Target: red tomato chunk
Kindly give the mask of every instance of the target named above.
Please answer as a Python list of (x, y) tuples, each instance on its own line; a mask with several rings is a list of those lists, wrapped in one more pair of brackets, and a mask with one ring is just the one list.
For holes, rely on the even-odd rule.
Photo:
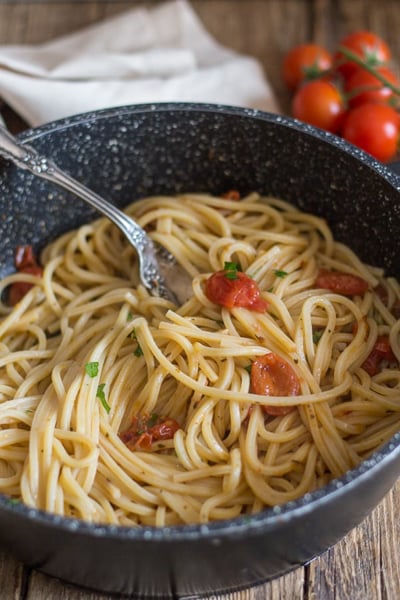
[(229, 308), (240, 307), (244, 307), (257, 312), (265, 312), (268, 306), (267, 302), (261, 298), (259, 288), (256, 282), (250, 277), (241, 271), (237, 271), (234, 278), (230, 278), (227, 271), (223, 270), (211, 275), (206, 281), (205, 292), (208, 299), (214, 303)]
[(173, 439), (176, 432), (180, 427), (178, 423), (173, 419), (160, 417), (156, 415), (144, 415), (133, 418), (131, 426), (125, 431), (120, 434), (120, 438), (130, 450), (150, 450), (153, 443), (159, 441)]
[[(251, 370), (251, 384), (250, 391), (256, 394), (270, 396), (296, 396), (300, 394), (300, 382), (295, 372), (292, 368), (285, 360), (274, 353), (271, 352), (258, 358), (252, 363)], [(265, 413), (275, 416), (285, 415), (293, 410), (294, 406), (273, 406), (263, 405), (262, 408)]]
[(221, 197), (224, 199), (236, 201), (239, 201), (241, 198), (240, 192), (236, 190), (228, 190), (228, 191), (222, 194)]
[(390, 345), (389, 337), (384, 335), (378, 337), (370, 354), (361, 367), (371, 376), (375, 375), (380, 372), (383, 362), (391, 363), (395, 362), (396, 358)]
[(331, 271), (323, 268), (321, 268), (317, 276), (315, 283), (315, 287), (320, 288), (327, 289), (333, 292), (347, 296), (364, 295), (368, 289), (368, 283), (360, 277), (352, 274), (335, 271)]
[[(15, 253), (15, 259), (14, 257), (15, 266), (18, 272), (41, 277), (43, 273), (42, 267), (38, 264), (33, 252), (32, 246), (27, 245), (25, 246), (17, 246)], [(15, 282), (10, 286), (8, 294), (8, 303), (12, 306), (16, 305), (34, 285), (31, 283), (20, 281), (22, 282)]]

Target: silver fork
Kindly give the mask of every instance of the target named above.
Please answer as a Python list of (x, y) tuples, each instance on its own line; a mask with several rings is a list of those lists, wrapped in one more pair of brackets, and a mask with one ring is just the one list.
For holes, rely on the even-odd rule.
[(29, 171), (35, 175), (52, 182), (66, 189), (82, 199), (109, 219), (117, 226), (137, 252), (139, 264), (139, 276), (142, 283), (152, 294), (168, 299), (178, 305), (183, 303), (192, 296), (192, 279), (175, 258), (167, 249), (152, 241), (143, 228), (138, 225), (134, 220), (116, 207), (60, 169), (51, 159), (41, 155), (32, 147), (21, 142), (0, 124), (0, 155), (9, 160), (19, 167)]

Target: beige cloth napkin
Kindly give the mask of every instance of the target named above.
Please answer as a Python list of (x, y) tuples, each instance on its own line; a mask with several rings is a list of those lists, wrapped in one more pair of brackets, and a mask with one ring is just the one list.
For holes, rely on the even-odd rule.
[(136, 8), (76, 32), (39, 45), (0, 45), (0, 97), (31, 125), (36, 126), (52, 120), (91, 110), (128, 104), (171, 101), (220, 103), (278, 112), (278, 106), (260, 65), (254, 58), (241, 55), (217, 43), (207, 32), (186, 0), (175, 0), (150, 9)]

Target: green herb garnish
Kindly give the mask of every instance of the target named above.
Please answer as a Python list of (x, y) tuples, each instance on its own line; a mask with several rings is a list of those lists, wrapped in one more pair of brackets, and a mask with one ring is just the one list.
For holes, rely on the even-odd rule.
[(252, 366), (251, 362), (250, 364), (244, 367), (247, 372), (250, 373), (251, 373)]
[(107, 402), (104, 393), (105, 383), (100, 383), (97, 389), (96, 396), (100, 401), (102, 405), (108, 414), (110, 412), (111, 408)]
[(138, 343), (136, 348), (134, 352), (134, 355), (137, 357), (143, 356), (143, 351), (139, 343)]
[(321, 338), (323, 334), (323, 330), (316, 330), (314, 331), (313, 332), (313, 341), (315, 344), (319, 344), (318, 343)]
[(275, 269), (273, 271), (276, 276), (280, 278), (283, 278), (287, 276), (288, 274), (289, 273), (283, 270)]
[(128, 322), (133, 320), (133, 315), (131, 311), (128, 311), (127, 316), (127, 320)]
[(229, 279), (233, 280), (238, 279), (238, 275), (237, 274), (241, 269), (240, 270), (240, 265), (237, 264), (239, 263), (231, 262), (225, 262), (224, 265), (224, 273), (226, 278)]
[(153, 413), (147, 421), (146, 425), (147, 425), (148, 428), (150, 428), (154, 426), (156, 424), (159, 417), (157, 413)]
[(98, 374), (99, 363), (97, 362), (89, 362), (85, 364), (85, 370), (88, 375), (93, 378), (94, 376), (95, 378)]
[(134, 355), (138, 357), (142, 356), (143, 355), (143, 351), (138, 341), (137, 340), (136, 330), (134, 329), (133, 328), (128, 337), (129, 337), (137, 341), (137, 346), (134, 352)]

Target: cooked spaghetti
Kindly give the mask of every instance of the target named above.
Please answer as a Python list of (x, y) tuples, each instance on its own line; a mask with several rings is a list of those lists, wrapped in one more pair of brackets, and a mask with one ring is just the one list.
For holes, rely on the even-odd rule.
[[(152, 296), (139, 284), (135, 252), (111, 223), (104, 218), (61, 237), (44, 249), (38, 267), (31, 258), (30, 265), (3, 279), (0, 330), (0, 492), (33, 507), (83, 520), (131, 526), (146, 525), (163, 526), (234, 518), (295, 499), (326, 484), (356, 466), (400, 430), (400, 285), (381, 270), (362, 263), (349, 248), (334, 240), (325, 220), (303, 213), (283, 201), (253, 193), (239, 200), (234, 193), (221, 197), (198, 194), (149, 198), (133, 203), (127, 210), (155, 239), (169, 249), (193, 278), (193, 296), (182, 307)], [(249, 286), (243, 293), (242, 282)]]

